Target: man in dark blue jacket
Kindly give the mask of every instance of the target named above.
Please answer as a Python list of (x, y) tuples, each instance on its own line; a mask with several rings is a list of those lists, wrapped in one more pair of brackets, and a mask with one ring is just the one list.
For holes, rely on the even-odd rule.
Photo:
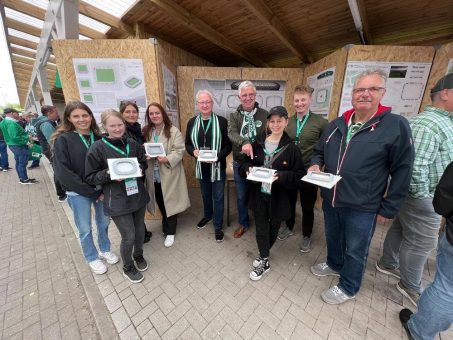
[(323, 165), (326, 172), (343, 177), (331, 190), (321, 188), (323, 203), (327, 249), (327, 261), (311, 267), (312, 274), (319, 276), (339, 276), (339, 283), (321, 294), (322, 299), (328, 304), (340, 304), (355, 297), (360, 288), (365, 269), (369, 246), (375, 229), (376, 222), (387, 223), (394, 217), (408, 192), (414, 156), (414, 151), (409, 124), (405, 118), (391, 113), (391, 108), (380, 104), (386, 90), (386, 75), (380, 70), (372, 70), (364, 72), (358, 76), (352, 91), (352, 109), (347, 111), (328, 125), (315, 148), (309, 171), (320, 171)]

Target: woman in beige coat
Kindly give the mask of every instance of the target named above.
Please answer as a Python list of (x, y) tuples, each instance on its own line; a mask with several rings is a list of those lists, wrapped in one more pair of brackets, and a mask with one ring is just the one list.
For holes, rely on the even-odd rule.
[(146, 142), (157, 143), (162, 143), (165, 150), (166, 156), (160, 156), (153, 158), (147, 156), (148, 162), (148, 167), (146, 171), (146, 186), (151, 199), (148, 205), (148, 211), (154, 215), (156, 211), (156, 203), (161, 212), (163, 232), (166, 237), (164, 243), (165, 247), (171, 247), (174, 242), (177, 220), (177, 214), (186, 210), (190, 205), (185, 175), (182, 160), (185, 150), (184, 138), (178, 128), (174, 127), (164, 108), (159, 103), (151, 103), (146, 110), (145, 122), (146, 124), (143, 129), (143, 135)]

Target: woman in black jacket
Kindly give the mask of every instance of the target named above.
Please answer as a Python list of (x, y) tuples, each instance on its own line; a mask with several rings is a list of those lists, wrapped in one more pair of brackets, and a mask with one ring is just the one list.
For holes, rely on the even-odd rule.
[(297, 188), (300, 180), (304, 173), (302, 158), (298, 147), (294, 145), (284, 130), (288, 123), (288, 114), (284, 106), (276, 106), (269, 111), (266, 135), (259, 136), (252, 145), (253, 151), (252, 157), (245, 157), (240, 166), (240, 172), (244, 177), (249, 173), (252, 167), (264, 167), (276, 170), (272, 184), (253, 182), (252, 189), (255, 194), (255, 203), (254, 212), (256, 228), (256, 238), (260, 255), (253, 262), (254, 269), (250, 274), (250, 279), (255, 281), (259, 279), (270, 270), (269, 259), (270, 250), (277, 237), (280, 224), (291, 216), (289, 191)]
[[(119, 262), (118, 257), (110, 251), (110, 242), (108, 236), (108, 228), (110, 220), (104, 213), (102, 191), (94, 185), (88, 184), (85, 180), (85, 160), (87, 151), (91, 144), (100, 139), (100, 132), (90, 108), (84, 103), (77, 101), (72, 101), (66, 105), (64, 113), (63, 122), (52, 136), (51, 141), (53, 145), (53, 162), (55, 177), (66, 192), (69, 205), (73, 212), (75, 224), (79, 232), (79, 238), (84, 256), (94, 274), (102, 274), (106, 272), (107, 268), (100, 258), (105, 259), (110, 265)], [(92, 233), (91, 209), (94, 205), (99, 248), (100, 254), (94, 245)]]
[(141, 282), (144, 277), (140, 272), (147, 269), (148, 265), (143, 256), (143, 248), (144, 232), (143, 223), (146, 205), (149, 201), (148, 193), (141, 178), (131, 178), (124, 180), (112, 180), (109, 172), (108, 159), (127, 158), (137, 158), (139, 163), (142, 177), (147, 166), (143, 147), (132, 139), (125, 136), (125, 122), (120, 112), (109, 110), (102, 113), (101, 119), (108, 136), (94, 143), (88, 152), (86, 160), (85, 173), (87, 182), (93, 185), (101, 185), (104, 193), (104, 209), (106, 214), (112, 217), (121, 235), (121, 243), (120, 250), (123, 263), (123, 275), (133, 283)]

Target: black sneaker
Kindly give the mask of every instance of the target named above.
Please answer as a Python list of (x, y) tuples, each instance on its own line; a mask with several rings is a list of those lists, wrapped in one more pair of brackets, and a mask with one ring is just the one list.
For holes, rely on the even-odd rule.
[(123, 267), (123, 276), (133, 283), (138, 283), (142, 281), (143, 281), (144, 277), (142, 273), (140, 273), (134, 265), (130, 265), (129, 267)]
[(26, 185), (31, 184), (36, 184), (40, 182), (38, 181), (37, 180), (33, 178), (30, 178), (26, 180), (20, 180), (19, 183), (22, 184)]
[(58, 202), (62, 203), (66, 201), (67, 197), (66, 193), (65, 195), (58, 196)]
[(2, 168), (3, 173), (4, 172), (9, 172), (7, 171), (11, 170), (13, 169), (10, 167), (5, 167), (7, 168)]
[(39, 165), (37, 166), (29, 166), (26, 168), (30, 170), (35, 169), (41, 167)]
[(406, 308), (405, 308), (401, 310), (399, 314), (399, 318), (407, 334), (409, 340), (413, 340), (414, 339), (410, 332), (410, 331), (407, 324), (410, 318), (413, 313), (412, 311)]
[(224, 241), (224, 234), (222, 230), (220, 228), (219, 230), (215, 230), (215, 236), (216, 242), (218, 242), (219, 243)]
[(144, 243), (148, 243), (150, 240), (152, 236), (152, 232), (145, 229)]
[(204, 228), (207, 224), (208, 223), (212, 220), (204, 217), (198, 222), (197, 227), (199, 229), (200, 229)]
[(267, 273), (270, 269), (270, 267), (269, 262), (267, 258), (263, 258), (259, 265), (251, 272), (249, 276), (251, 280), (255, 281), (260, 280), (265, 273)]
[(143, 256), (139, 256), (134, 259), (135, 260), (137, 269), (142, 272), (146, 270), (148, 267), (147, 261), (145, 260)]

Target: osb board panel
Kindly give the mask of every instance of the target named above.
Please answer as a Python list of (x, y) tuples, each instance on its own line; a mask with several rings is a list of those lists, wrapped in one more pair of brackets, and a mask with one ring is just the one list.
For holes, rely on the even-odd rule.
[(346, 62), (348, 54), (347, 48), (343, 48), (312, 64), (307, 66), (304, 70), (304, 84), (307, 84), (308, 77), (321, 72), (325, 70), (330, 68), (335, 67), (335, 73), (332, 91), (328, 117), (329, 121), (337, 118), (341, 95), (346, 66)]
[(349, 50), (348, 57), (348, 61), (394, 61), (417, 62), (432, 62), (434, 55), (434, 48), (429, 46), (385, 46), (355, 45)]
[(431, 104), (430, 93), (431, 88), (434, 87), (435, 83), (446, 74), (448, 64), (450, 59), (453, 59), (453, 43), (449, 43), (440, 47), (436, 52), (430, 74), (425, 91), (422, 103), (420, 107), (420, 111), (422, 111), (426, 105)]
[(141, 40), (137, 39), (127, 39), (125, 40), (54, 40), (52, 43), (57, 65), (59, 72), (65, 98), (66, 101), (75, 100), (80, 100), (79, 92), (73, 65), (72, 58), (117, 58), (142, 59), (143, 61), (146, 96), (148, 100), (159, 98), (159, 91), (157, 85), (157, 69), (155, 51), (154, 45), (150, 43), (148, 39)]
[(284, 105), (287, 109), (289, 113), (294, 112), (293, 103), (293, 90), (295, 86), (299, 84), (303, 81), (304, 77), (304, 73), (303, 69), (299, 68), (242, 68), (242, 80), (282, 80), (286, 81), (285, 100)]
[[(205, 67), (177, 67), (177, 76), (180, 116), (180, 123), (183, 136), (185, 136), (188, 121), (195, 115), (194, 109), (195, 105), (195, 96), (193, 84), (195, 79), (209, 79), (213, 80), (236, 79), (241, 79), (241, 68), (227, 68)], [(183, 159), (187, 180), (190, 186), (194, 187), (198, 185), (198, 183), (194, 176), (195, 172), (195, 164), (193, 158), (187, 154), (186, 154)]]

